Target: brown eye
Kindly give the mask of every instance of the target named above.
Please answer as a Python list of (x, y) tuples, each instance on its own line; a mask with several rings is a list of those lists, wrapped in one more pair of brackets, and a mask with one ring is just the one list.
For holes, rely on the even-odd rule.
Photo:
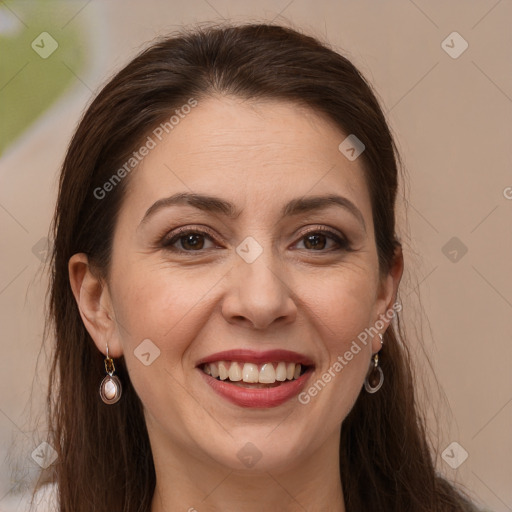
[(305, 247), (309, 249), (313, 249), (317, 250), (318, 249), (320, 250), (325, 248), (326, 243), (326, 236), (322, 234), (312, 234), (304, 237), (305, 243)]
[(204, 245), (204, 236), (196, 233), (180, 236), (178, 240), (180, 240), (182, 248), (186, 250), (191, 249), (202, 249)]
[[(172, 251), (183, 252), (199, 252), (204, 249), (208, 249), (214, 247), (205, 247), (205, 239), (214, 242), (211, 236), (205, 232), (196, 230), (188, 230), (182, 230), (166, 238), (162, 243), (162, 247)], [(178, 243), (179, 245), (175, 247)]]
[[(302, 237), (301, 241), (304, 241), (304, 247), (309, 251), (322, 251), (326, 252), (330, 250), (350, 250), (350, 245), (348, 241), (332, 231), (324, 228), (319, 228), (314, 231), (307, 233)], [(335, 247), (328, 249), (328, 241), (330, 240), (335, 242)]]

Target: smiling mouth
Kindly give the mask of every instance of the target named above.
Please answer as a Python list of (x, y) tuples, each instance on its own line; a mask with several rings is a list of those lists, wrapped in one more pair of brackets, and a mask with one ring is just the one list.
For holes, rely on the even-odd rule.
[(202, 364), (199, 368), (206, 374), (218, 380), (241, 387), (254, 389), (278, 387), (285, 382), (295, 380), (308, 371), (312, 367), (298, 363), (281, 361), (277, 362), (269, 362), (261, 364), (247, 362), (225, 361), (219, 361)]

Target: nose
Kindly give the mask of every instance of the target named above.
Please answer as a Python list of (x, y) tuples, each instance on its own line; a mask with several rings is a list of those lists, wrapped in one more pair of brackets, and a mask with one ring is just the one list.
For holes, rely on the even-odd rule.
[(274, 261), (269, 251), (265, 251), (251, 264), (241, 259), (226, 278), (229, 279), (228, 290), (222, 305), (222, 313), (228, 322), (261, 330), (268, 329), (273, 323), (284, 325), (296, 320), (297, 310), (293, 291), (286, 281), (286, 274), (283, 270), (282, 266)]

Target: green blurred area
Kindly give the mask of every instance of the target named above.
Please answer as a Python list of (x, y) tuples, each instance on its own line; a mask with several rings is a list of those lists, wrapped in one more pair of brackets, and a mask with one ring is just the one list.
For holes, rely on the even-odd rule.
[[(88, 2), (84, 1), (58, 1), (44, 0), (14, 1), (0, 2), (0, 155), (45, 111), (77, 80), (73, 72), (81, 77), (86, 61), (85, 40), (80, 10)], [(46, 32), (59, 43), (57, 49), (44, 60), (31, 46), (33, 41), (48, 50), (48, 41), (44, 42), (38, 37), (42, 32)]]

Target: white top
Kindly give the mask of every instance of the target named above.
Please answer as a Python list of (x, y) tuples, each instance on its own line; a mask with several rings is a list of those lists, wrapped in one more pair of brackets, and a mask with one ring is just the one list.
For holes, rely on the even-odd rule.
[(19, 495), (13, 495), (5, 497), (2, 501), (1, 506), (1, 512), (58, 512), (57, 485), (56, 483), (43, 485), (35, 494), (33, 504), (31, 509), (32, 489), (21, 496)]

